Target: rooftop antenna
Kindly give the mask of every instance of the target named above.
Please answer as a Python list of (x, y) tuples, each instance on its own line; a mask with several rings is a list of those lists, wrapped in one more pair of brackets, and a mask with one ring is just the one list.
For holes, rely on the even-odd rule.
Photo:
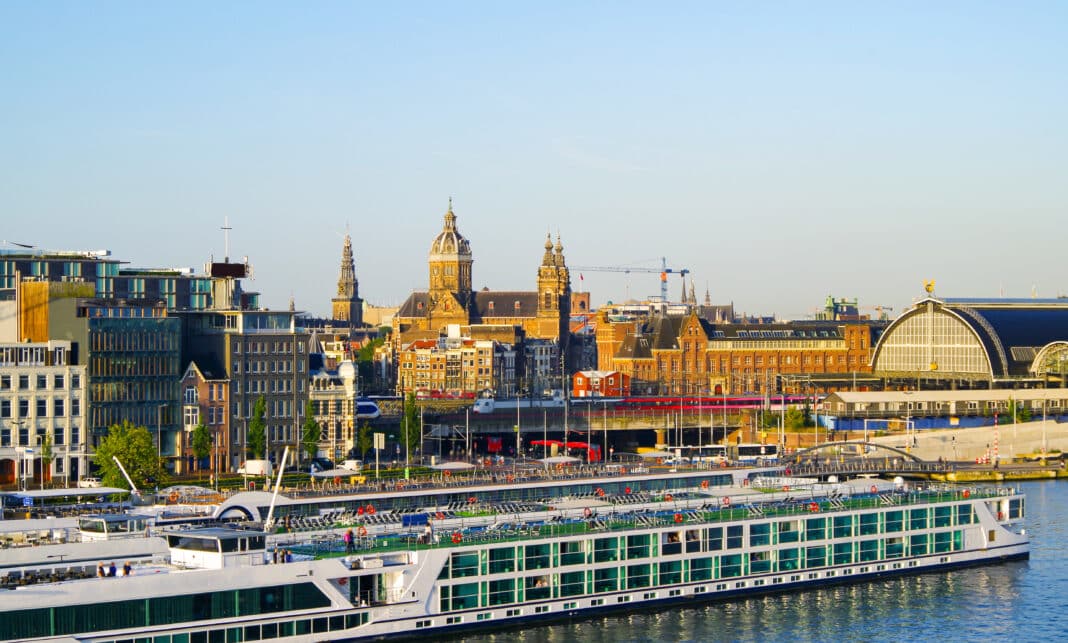
[(228, 220), (228, 216), (224, 216), (224, 225), (220, 229), (224, 231), (224, 248), (225, 252), (224, 257), (224, 263), (229, 263), (229, 231), (233, 229), (229, 225)]

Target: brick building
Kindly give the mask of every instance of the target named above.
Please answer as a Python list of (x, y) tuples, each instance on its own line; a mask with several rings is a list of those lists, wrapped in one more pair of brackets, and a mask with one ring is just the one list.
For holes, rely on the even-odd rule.
[(712, 324), (694, 312), (687, 315), (613, 321), (604, 314), (598, 321), (597, 331), (600, 370), (616, 370), (631, 377), (631, 393), (639, 395), (730, 394), (798, 391), (803, 388), (827, 391), (847, 388), (854, 376), (871, 374), (870, 362), (872, 346), (885, 324), (865, 320), (854, 322), (800, 322), (757, 324)]

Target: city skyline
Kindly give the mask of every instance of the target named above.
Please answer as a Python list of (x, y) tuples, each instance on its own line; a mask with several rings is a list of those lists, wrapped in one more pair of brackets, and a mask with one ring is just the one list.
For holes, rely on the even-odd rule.
[[(526, 6), (408, 4), (394, 7), (310, 5), (140, 7), (56, 3), (0, 7), (0, 45), (9, 97), (0, 107), (5, 144), (0, 154), (0, 208), (7, 214), (0, 238), (46, 249), (102, 249), (137, 267), (194, 266), (225, 255), (221, 225), (229, 219), (231, 261), (249, 257), (264, 305), (329, 315), (345, 231), (351, 231), (361, 298), (377, 305), (397, 305), (412, 291), (427, 288), (426, 253), (452, 196), (459, 230), (472, 242), (474, 289), (508, 290), (533, 288), (545, 234), (560, 235), (575, 291), (591, 291), (594, 305), (659, 294), (656, 274), (589, 273), (578, 266), (668, 266), (690, 270), (698, 293), (743, 312), (804, 319), (830, 295), (901, 311), (934, 279), (939, 297), (1054, 297), (1067, 291), (1056, 232), (1068, 198), (1059, 169), (1066, 164), (1065, 7), (1035, 3), (1002, 7), (957, 3), (862, 7), (844, 3), (766, 7), (694, 4), (604, 7), (557, 4)], [(670, 277), (668, 296), (679, 298), (679, 279)]]

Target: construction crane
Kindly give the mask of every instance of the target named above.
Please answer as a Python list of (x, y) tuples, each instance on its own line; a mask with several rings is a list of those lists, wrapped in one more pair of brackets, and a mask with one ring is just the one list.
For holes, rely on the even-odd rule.
[(877, 320), (887, 320), (888, 318), (887, 312), (891, 312), (895, 309), (889, 306), (876, 305), (872, 306), (865, 306), (861, 309), (867, 310), (871, 310), (875, 311), (878, 315)]
[(684, 278), (691, 271), (687, 269), (676, 269), (667, 267), (666, 258), (661, 257), (661, 269), (640, 267), (614, 266), (578, 266), (571, 268), (574, 270), (593, 272), (642, 273), (660, 273), (660, 280), (661, 300), (666, 303), (668, 300), (667, 288), (668, 289), (667, 278), (668, 274), (678, 274)]

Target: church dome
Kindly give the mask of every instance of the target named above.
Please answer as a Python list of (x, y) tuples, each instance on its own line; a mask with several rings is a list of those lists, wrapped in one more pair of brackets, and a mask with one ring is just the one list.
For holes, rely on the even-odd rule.
[(452, 212), (451, 198), (449, 208), (444, 217), (444, 228), (435, 238), (431, 244), (430, 253), (431, 258), (439, 257), (446, 258), (460, 257), (469, 259), (471, 255), (470, 245), (467, 239), (456, 230), (456, 215)]

